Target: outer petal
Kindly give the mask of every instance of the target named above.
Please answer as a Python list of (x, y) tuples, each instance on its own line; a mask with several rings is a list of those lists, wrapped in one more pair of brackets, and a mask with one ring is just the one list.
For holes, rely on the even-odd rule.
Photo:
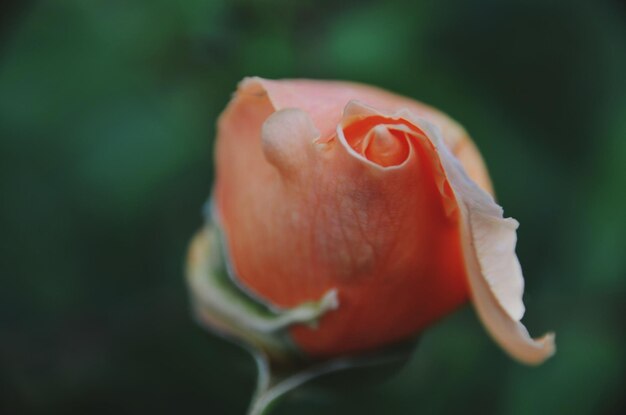
[(503, 218), (502, 208), (496, 204), (492, 197), (479, 187), (468, 177), (460, 163), (449, 151), (436, 128), (418, 120), (413, 121), (427, 131), (439, 154), (441, 162), (459, 205), (462, 219), (461, 224), (463, 252), (474, 305), (482, 321), (492, 336), (507, 352), (520, 361), (530, 364), (539, 364), (555, 353), (554, 334), (549, 333), (538, 339), (532, 339), (525, 328), (519, 321), (524, 313), (524, 306), (522, 301), (524, 281), (515, 251), (517, 222), (511, 218)]

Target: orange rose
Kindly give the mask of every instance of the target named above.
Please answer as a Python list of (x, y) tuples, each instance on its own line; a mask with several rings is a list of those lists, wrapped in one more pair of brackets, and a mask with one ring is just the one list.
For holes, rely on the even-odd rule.
[(351, 83), (302, 80), (273, 81), (246, 77), (219, 120), (216, 147), (216, 176), (210, 223), (195, 239), (190, 250), (189, 279), (198, 315), (208, 325), (277, 355), (287, 350), (322, 359), (376, 350), (412, 337), (470, 299), (491, 336), (513, 357), (528, 364), (538, 364), (555, 352), (552, 333), (533, 340), (520, 322), (525, 309), (522, 300), (524, 281), (515, 251), (517, 221), (502, 216), (502, 208), (494, 201), (490, 178), (478, 151), (463, 129), (448, 117), (427, 105), (371, 87)]

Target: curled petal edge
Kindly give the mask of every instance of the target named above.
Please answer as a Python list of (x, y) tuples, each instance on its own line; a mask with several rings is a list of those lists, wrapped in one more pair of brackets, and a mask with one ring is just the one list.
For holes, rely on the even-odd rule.
[(504, 218), (502, 209), (489, 194), (480, 188), (466, 174), (463, 168), (445, 145), (437, 128), (425, 120), (417, 119), (409, 119), (425, 131), (439, 155), (442, 166), (458, 203), (461, 217), (461, 240), (469, 285), (473, 304), (481, 320), (493, 339), (511, 356), (521, 362), (533, 365), (540, 364), (555, 353), (555, 333), (548, 333), (541, 337), (533, 339), (520, 321), (524, 313), (523, 297), (524, 282), (520, 265), (515, 252), (517, 221), (511, 218)]

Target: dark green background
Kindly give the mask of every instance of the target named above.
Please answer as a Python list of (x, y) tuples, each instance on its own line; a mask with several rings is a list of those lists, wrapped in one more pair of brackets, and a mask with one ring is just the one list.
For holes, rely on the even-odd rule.
[(201, 207), (209, 193), (212, 173), (211, 147), (215, 119), (243, 75), (345, 79), (375, 84), (416, 98), (444, 110), (466, 127), (484, 153), (505, 213), (520, 220), (518, 252), (526, 275), (526, 324), (534, 335), (555, 329), (559, 353), (540, 368), (528, 368), (509, 359), (487, 336), (469, 306), (427, 331), (410, 363), (395, 376), (378, 385), (339, 392), (306, 391), (280, 404), (275, 414), (438, 414), (442, 413), (525, 414), (617, 414), (626, 411), (624, 388), (626, 373), (626, 243), (626, 8), (617, 1), (358, 1), (66, 0), (62, 1), (4, 3), (1, 18), (0, 69), (0, 413), (163, 413), (244, 414), (256, 374), (252, 360), (241, 350), (203, 332), (191, 320), (182, 272), (187, 241), (201, 223)]

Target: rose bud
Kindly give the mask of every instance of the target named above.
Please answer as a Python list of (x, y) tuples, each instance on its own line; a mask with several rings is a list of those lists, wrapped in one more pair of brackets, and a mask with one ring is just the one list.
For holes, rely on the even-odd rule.
[(515, 251), (517, 220), (503, 217), (502, 209), (494, 200), (491, 182), (481, 156), (464, 130), (446, 115), (424, 104), (376, 88), (352, 83), (302, 80), (271, 81), (258, 78), (245, 78), (219, 120), (215, 152), (216, 176), (207, 226), (192, 242), (188, 266), (189, 281), (199, 319), (214, 329), (243, 340), (274, 358), (294, 353), (316, 361), (374, 351), (413, 337), (470, 299), (488, 332), (509, 354), (523, 363), (538, 364), (554, 353), (554, 338), (552, 333), (533, 340), (520, 322), (525, 310), (522, 300), (524, 281)]

